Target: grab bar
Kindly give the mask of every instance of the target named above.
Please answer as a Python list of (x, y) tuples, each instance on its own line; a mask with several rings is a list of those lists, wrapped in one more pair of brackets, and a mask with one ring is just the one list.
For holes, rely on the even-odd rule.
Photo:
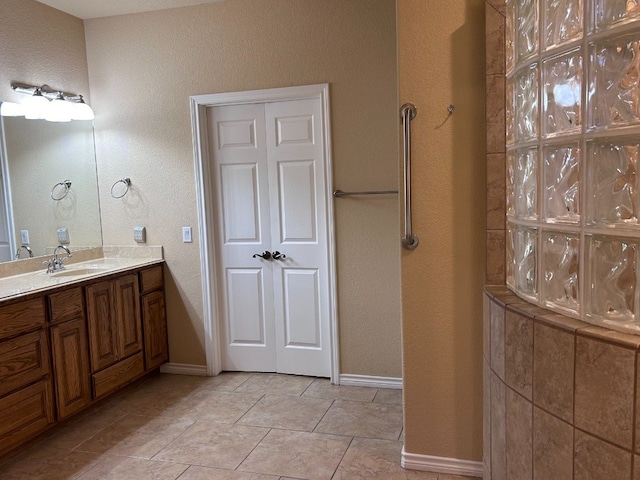
[(347, 192), (338, 189), (333, 192), (333, 197), (339, 198), (345, 196), (369, 195), (381, 195), (394, 194), (398, 194), (398, 190), (375, 191), (369, 191)]
[(401, 240), (402, 244), (406, 249), (411, 250), (415, 249), (418, 245), (419, 241), (418, 237), (412, 233), (411, 186), (411, 131), (410, 122), (416, 116), (417, 112), (416, 106), (410, 103), (405, 103), (400, 110), (403, 127), (404, 172), (404, 210), (405, 214), (404, 223), (404, 235)]

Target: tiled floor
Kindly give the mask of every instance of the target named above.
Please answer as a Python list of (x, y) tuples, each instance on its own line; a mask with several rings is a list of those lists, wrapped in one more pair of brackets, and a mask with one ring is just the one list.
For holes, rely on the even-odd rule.
[(336, 480), (381, 479), (463, 480), (464, 477), (403, 470), (399, 465), (402, 445), (402, 418), (401, 391), (362, 387), (332, 386), (328, 380), (284, 375), (240, 373), (226, 373), (216, 377), (196, 377), (160, 374), (133, 388), (116, 395), (106, 404), (65, 424), (21, 454), (0, 466), (0, 479), (13, 480), (63, 479), (166, 480), (253, 480), (332, 479)]

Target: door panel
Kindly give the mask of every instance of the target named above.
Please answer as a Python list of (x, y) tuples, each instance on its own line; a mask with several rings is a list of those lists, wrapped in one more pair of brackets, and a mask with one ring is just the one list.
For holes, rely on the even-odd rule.
[(228, 269), (227, 274), (227, 290), (228, 294), (227, 301), (231, 318), (235, 320), (229, 325), (229, 345), (253, 345), (266, 346), (265, 329), (265, 314), (264, 285), (262, 273), (262, 269)]
[(220, 173), (222, 193), (222, 207), (224, 211), (224, 235), (226, 243), (235, 242), (245, 242), (260, 243), (260, 209), (257, 184), (257, 166), (253, 164), (220, 165)]
[(317, 235), (316, 212), (317, 211), (315, 185), (315, 162), (311, 160), (302, 160), (300, 161), (286, 161), (278, 163), (278, 172), (280, 232), (279, 233), (280, 243), (301, 242), (317, 242)]
[(285, 348), (322, 348), (320, 313), (318, 308), (319, 304), (318, 271), (313, 269), (282, 269), (284, 284), (284, 312), (285, 334)]

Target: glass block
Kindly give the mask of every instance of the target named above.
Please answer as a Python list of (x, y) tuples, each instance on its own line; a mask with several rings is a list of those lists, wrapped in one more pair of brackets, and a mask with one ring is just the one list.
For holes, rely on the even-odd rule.
[(537, 230), (532, 228), (517, 226), (515, 228), (514, 248), (515, 268), (514, 272), (515, 288), (520, 293), (533, 298), (537, 298)]
[(636, 37), (627, 37), (606, 39), (590, 45), (589, 89), (588, 100), (589, 126), (597, 128), (608, 128), (624, 126), (640, 123), (640, 40)]
[(533, 65), (527, 69), (514, 79), (514, 90), (515, 116), (514, 120), (515, 140), (518, 142), (535, 139), (538, 135), (538, 69), (537, 65)]
[(515, 227), (511, 223), (507, 223), (506, 240), (506, 281), (507, 285), (513, 288), (517, 287), (516, 286), (515, 277)]
[(515, 177), (515, 156), (513, 152), (508, 152), (506, 159), (506, 212), (508, 216), (515, 216), (515, 183), (514, 185)]
[(545, 29), (543, 35), (545, 46), (550, 47), (561, 44), (568, 41), (581, 38), (583, 30), (583, 11), (582, 0), (544, 0)]
[(505, 55), (506, 67), (507, 73), (514, 69), (515, 61), (515, 0), (513, 1), (508, 1), (506, 7), (505, 30)]
[(516, 48), (517, 60), (519, 61), (536, 53), (538, 49), (538, 0), (514, 0), (516, 3)]
[(588, 279), (584, 281), (588, 287), (589, 300), (586, 313), (589, 317), (619, 324), (635, 321), (635, 312), (636, 268), (638, 245), (630, 241), (600, 237), (588, 237), (589, 247), (589, 266)]
[(620, 139), (619, 143), (605, 140), (587, 142), (587, 157), (588, 173), (586, 189), (586, 197), (588, 205), (587, 223), (592, 225), (613, 226), (638, 226), (638, 158), (640, 154), (640, 139)]
[(515, 210), (516, 217), (522, 219), (533, 220), (538, 218), (537, 211), (537, 163), (538, 152), (537, 148), (530, 148), (516, 151), (514, 160), (515, 174), (514, 190)]
[(550, 223), (579, 223), (580, 217), (579, 199), (580, 185), (580, 159), (581, 153), (579, 143), (568, 145), (554, 145), (543, 148), (544, 182), (544, 216), (546, 221)]
[(595, 0), (594, 11), (594, 18), (596, 30), (601, 30), (620, 22), (627, 20), (633, 19), (640, 16), (640, 2), (637, 0)]
[(579, 261), (580, 257), (579, 244), (579, 237), (573, 234), (558, 232), (544, 232), (543, 237), (543, 243), (542, 247), (544, 279), (543, 288), (543, 301), (550, 306), (566, 309), (578, 314), (579, 304)]
[(515, 87), (513, 79), (507, 79), (506, 83), (505, 100), (505, 136), (507, 145), (512, 145), (515, 140), (515, 117), (514, 113), (515, 103)]
[(543, 64), (543, 131), (545, 135), (550, 135), (579, 132), (582, 124), (581, 118), (582, 76), (582, 57), (578, 48), (564, 55), (547, 60)]

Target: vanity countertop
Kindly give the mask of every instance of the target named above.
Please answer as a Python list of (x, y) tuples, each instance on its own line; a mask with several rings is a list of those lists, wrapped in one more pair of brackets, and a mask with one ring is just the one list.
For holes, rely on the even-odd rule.
[(90, 249), (72, 252), (72, 256), (65, 264), (65, 269), (52, 273), (46, 273), (46, 266), (41, 263), (50, 257), (41, 257), (10, 263), (14, 264), (0, 269), (0, 303), (7, 300), (37, 292), (81, 282), (83, 281), (156, 264), (163, 262), (162, 247), (98, 247)]

